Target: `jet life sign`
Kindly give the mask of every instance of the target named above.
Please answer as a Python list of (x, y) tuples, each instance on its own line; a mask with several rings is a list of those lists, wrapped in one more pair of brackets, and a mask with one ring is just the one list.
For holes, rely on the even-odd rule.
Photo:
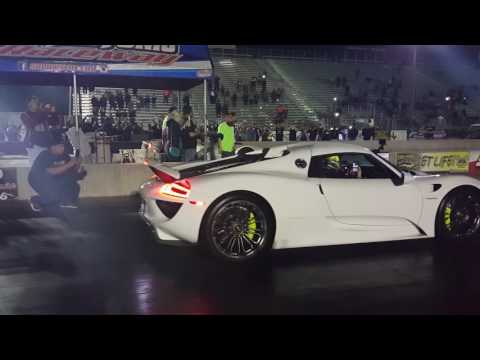
[(469, 171), (469, 166), (470, 152), (460, 151), (452, 151), (448, 152), (440, 152), (418, 153), (396, 153), (396, 164), (401, 168), (408, 170), (416, 170), (435, 173), (440, 172), (454, 172), (465, 173)]
[(146, 63), (165, 66), (174, 63), (182, 57), (179, 45), (4, 45), (0, 47), (0, 57), (23, 58), (30, 58), (42, 60), (76, 61), (127, 63)]

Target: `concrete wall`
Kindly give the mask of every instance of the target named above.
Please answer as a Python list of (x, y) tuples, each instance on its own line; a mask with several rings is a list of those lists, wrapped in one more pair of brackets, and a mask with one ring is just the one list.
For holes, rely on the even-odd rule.
[[(149, 168), (142, 164), (85, 164), (84, 167), (88, 171), (88, 175), (84, 180), (80, 182), (81, 188), (81, 197), (100, 197), (121, 196), (134, 194), (139, 189), (140, 185), (153, 175)], [(34, 194), (28, 183), (28, 173), (30, 168), (25, 166), (17, 168), (18, 190), (18, 198), (22, 200), (29, 198)]]
[[(84, 165), (89, 174), (84, 181), (81, 182), (81, 197), (98, 197), (121, 196), (131, 195), (138, 191), (140, 185), (152, 176), (152, 173), (148, 167), (142, 164), (86, 164)], [(395, 153), (400, 152), (458, 151), (465, 151), (480, 150), (480, 140), (416, 140), (412, 141), (388, 141), (384, 151), (392, 154), (391, 160), (395, 161)], [(18, 189), (19, 199), (29, 199), (33, 192), (27, 181), (28, 173), (30, 169), (26, 160), (20, 161), (0, 161), (0, 167), (17, 167)], [(242, 145), (254, 145), (264, 147), (268, 147), (289, 143), (269, 142), (254, 142), (256, 143), (243, 142)], [(354, 143), (372, 149), (378, 148), (378, 141), (356, 141), (348, 143)]]

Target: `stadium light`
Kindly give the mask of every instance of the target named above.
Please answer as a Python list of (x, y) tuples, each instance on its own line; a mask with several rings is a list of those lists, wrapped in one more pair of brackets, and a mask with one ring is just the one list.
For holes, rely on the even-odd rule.
[(334, 116), (337, 117), (339, 117), (341, 115), (337, 112), (335, 112)]
[(447, 100), (447, 102), (451, 100), (451, 99), (448, 95), (445, 99), (446, 102)]
[(232, 61), (228, 59), (227, 60), (223, 60), (219, 61), (220, 66), (221, 65), (228, 66), (232, 66), (234, 65)]
[(334, 97), (333, 100), (335, 103), (337, 101), (337, 97)]

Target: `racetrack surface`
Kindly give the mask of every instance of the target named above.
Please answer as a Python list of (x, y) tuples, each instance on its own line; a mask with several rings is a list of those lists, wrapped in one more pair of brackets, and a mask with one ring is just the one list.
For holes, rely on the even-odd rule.
[(25, 201), (0, 202), (0, 314), (475, 314), (480, 313), (480, 285), (476, 279), (480, 273), (479, 250), (470, 248), (457, 248), (445, 257), (434, 256), (433, 241), (422, 240), (276, 251), (264, 264), (247, 268), (225, 267), (213, 261), (194, 247), (173, 247), (157, 244), (153, 235), (137, 214), (139, 200), (133, 198), (83, 199), (81, 209), (67, 211), (67, 222), (33, 214)]

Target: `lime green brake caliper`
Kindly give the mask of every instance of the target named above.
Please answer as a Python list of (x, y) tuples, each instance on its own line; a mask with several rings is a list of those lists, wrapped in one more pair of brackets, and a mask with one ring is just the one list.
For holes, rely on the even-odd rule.
[(447, 229), (447, 230), (451, 231), (452, 227), (451, 215), (452, 211), (451, 207), (447, 207), (445, 208), (444, 217), (444, 223)]
[(257, 226), (256, 225), (256, 220), (255, 215), (251, 212), (250, 211), (248, 222), (248, 230), (246, 236), (247, 236), (249, 240), (253, 240), (253, 238), (255, 234)]

